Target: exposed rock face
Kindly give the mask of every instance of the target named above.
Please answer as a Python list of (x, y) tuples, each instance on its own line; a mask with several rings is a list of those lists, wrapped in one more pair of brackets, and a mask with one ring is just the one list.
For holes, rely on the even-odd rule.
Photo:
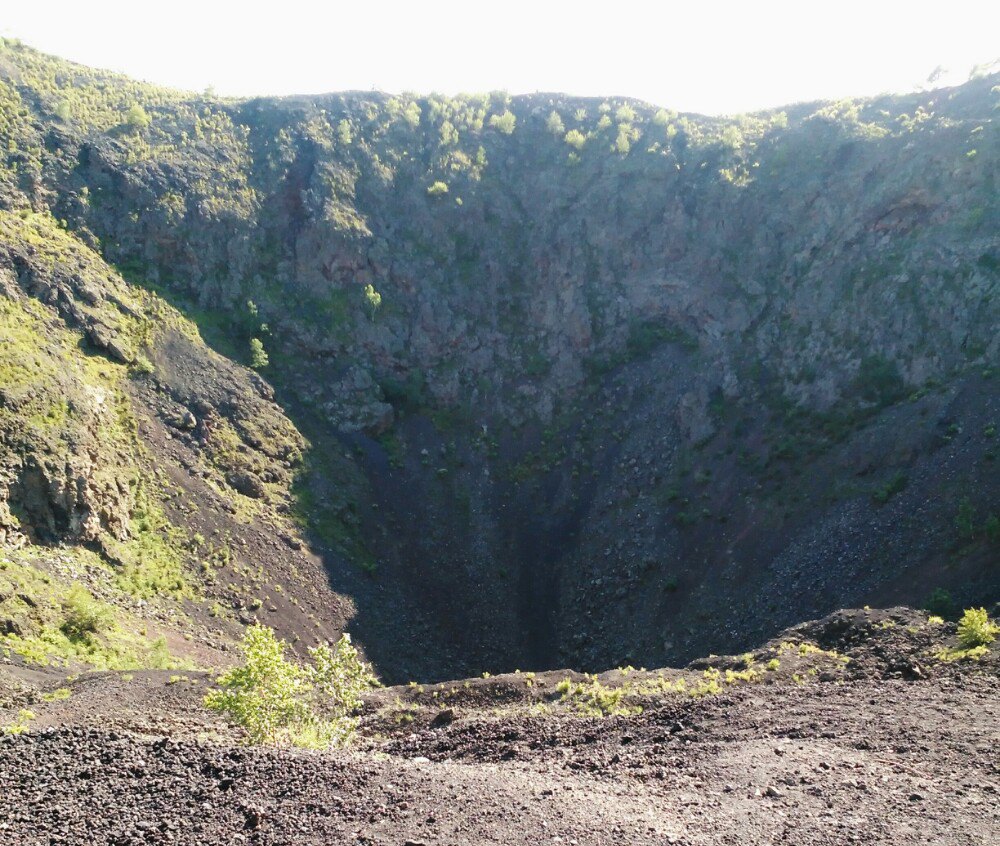
[[(351, 605), (328, 589), (316, 561), (277, 542), (278, 534), (289, 530), (290, 487), (305, 441), (274, 401), (273, 391), (262, 379), (206, 348), (193, 326), (161, 300), (126, 283), (91, 250), (44, 215), (16, 215), (0, 210), (0, 539), (5, 553), (23, 547), (12, 584), (33, 585), (15, 596), (0, 596), (0, 635), (36, 636), (63, 607), (50, 585), (79, 584), (97, 551), (104, 564), (101, 591), (128, 608), (144, 608), (147, 597), (197, 590), (217, 642), (223, 609), (235, 616), (247, 605), (259, 607), (269, 585), (281, 584), (282, 596), (270, 600), (267, 612), (281, 615), (275, 626), (290, 638), (330, 636), (344, 627)], [(213, 571), (230, 567), (223, 582)]]
[[(917, 96), (811, 106), (726, 121), (676, 115), (635, 103), (550, 97), (390, 98), (372, 94), (225, 103), (132, 86), (154, 119), (142, 133), (116, 125), (119, 80), (75, 67), (77, 85), (103, 81), (109, 102), (70, 122), (52, 118), (56, 94), (32, 81), (45, 57), (7, 46), (3, 55), (4, 95), (28, 115), (4, 131), (31, 155), (28, 167), (6, 165), (6, 207), (48, 209), (138, 282), (166, 290), (219, 350), (248, 361), (253, 340), (271, 359), (252, 380), (223, 359), (183, 353), (193, 342), (178, 331), (160, 332), (148, 351), (106, 313), (133, 320), (136, 304), (112, 286), (29, 279), (18, 284), (83, 331), (111, 361), (136, 365), (147, 354), (171, 403), (170, 420), (186, 411), (232, 488), (253, 499), (288, 490), (304, 440), (271, 406), (272, 388), (312, 444), (307, 467), (284, 506), (298, 508), (325, 554), (332, 582), (359, 602), (358, 633), (389, 674), (451, 674), (491, 667), (660, 663), (709, 650), (733, 650), (809, 614), (870, 601), (921, 602), (937, 586), (971, 599), (997, 591), (996, 547), (986, 528), (998, 496), (994, 441), (1000, 344), (997, 79)], [(344, 573), (345, 557), (376, 571), (372, 582)], [(568, 134), (551, 132), (555, 111)]]
[[(87, 543), (99, 541), (105, 534), (120, 540), (128, 538), (134, 495), (128, 482), (133, 454), (123, 436), (112, 380), (103, 381), (92, 369), (72, 356), (75, 339), (62, 323), (25, 296), (12, 269), (17, 257), (5, 252), (11, 241), (0, 246), (0, 283), (5, 297), (0, 315), (6, 341), (0, 354), (5, 377), (0, 395), (0, 528), (9, 542), (24, 535), (33, 540), (49, 542), (65, 540)], [(30, 272), (28, 264), (21, 264), (21, 281), (25, 288), (40, 291), (44, 299), (54, 290)], [(68, 286), (55, 295), (68, 312), (83, 317)]]

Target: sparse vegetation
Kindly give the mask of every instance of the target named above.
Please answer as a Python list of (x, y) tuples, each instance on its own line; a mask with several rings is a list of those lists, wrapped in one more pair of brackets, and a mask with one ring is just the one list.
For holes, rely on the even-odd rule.
[(574, 682), (567, 678), (559, 682), (555, 691), (560, 694), (562, 701), (568, 703), (574, 710), (583, 715), (600, 717), (604, 716), (633, 714), (641, 712), (641, 706), (625, 704), (626, 691), (624, 687), (607, 687), (594, 677), (589, 677), (585, 682)]
[(31, 721), (35, 719), (36, 715), (31, 710), (25, 709), (20, 709), (15, 720), (2, 729), (3, 735), (17, 736), (26, 732), (30, 726)]
[(958, 624), (957, 635), (960, 642), (965, 648), (973, 648), (987, 645), (993, 642), (1000, 633), (1000, 627), (989, 619), (987, 612), (984, 608), (972, 608), (965, 610)]
[(277, 638), (272, 629), (256, 624), (246, 630), (241, 647), (243, 664), (219, 677), (219, 687), (206, 694), (205, 703), (209, 708), (223, 713), (246, 730), (249, 741), (256, 744), (284, 744), (314, 747), (342, 745), (349, 741), (356, 727), (353, 713), (360, 703), (360, 695), (376, 683), (369, 667), (364, 663), (346, 634), (332, 647), (324, 644), (309, 650), (311, 665), (299, 665), (286, 657), (287, 644)]
[(872, 496), (873, 500), (879, 504), (886, 504), (891, 498), (905, 489), (908, 481), (905, 473), (901, 472), (896, 472), (887, 482), (873, 491)]
[[(999, 266), (988, 240), (995, 199), (970, 177), (996, 158), (988, 120), (937, 116), (927, 108), (853, 100), (779, 113), (706, 120), (611, 97), (599, 106), (550, 96), (353, 94), (299, 101), (292, 110), (172, 92), (62, 63), (5, 41), (0, 73), (0, 226), (12, 270), (0, 301), (0, 420), (4, 446), (3, 529), (19, 542), (36, 537), (73, 561), (65, 572), (15, 561), (26, 587), (4, 592), (4, 647), (31, 661), (97, 666), (168, 665), (163, 633), (182, 645), (196, 636), (168, 621), (188, 608), (222, 640), (252, 611), (283, 625), (305, 599), (294, 554), (272, 575), (239, 528), (252, 522), (268, 531), (294, 515), (290, 548), (313, 542), (372, 571), (384, 553), (389, 575), (413, 560), (449, 578), (471, 536), (480, 539), (498, 583), (486, 598), (508, 598), (520, 582), (494, 532), (509, 490), (529, 509), (574, 533), (581, 515), (593, 515), (595, 557), (580, 590), (618, 591), (625, 608), (652, 595), (669, 606), (671, 631), (638, 647), (662, 656), (705, 588), (690, 550), (720, 563), (733, 550), (726, 579), (740, 586), (761, 525), (782, 544), (794, 530), (807, 544), (813, 496), (832, 473), (845, 530), (876, 524), (926, 498), (926, 442), (905, 439), (880, 454), (884, 429), (925, 433), (957, 449), (989, 449), (996, 425), (963, 399), (942, 419), (942, 395), (990, 370), (991, 337), (969, 316)], [(943, 185), (976, 136), (959, 215), (928, 212), (921, 188), (859, 193), (850, 206), (866, 233), (848, 250), (831, 238), (813, 251), (798, 229), (806, 201), (845, 156), (884, 175), (895, 143), (920, 163), (923, 134), (934, 127), (943, 154), (950, 132), (963, 137), (946, 169), (928, 172)], [(945, 548), (930, 550), (951, 588), (1000, 535), (1000, 524), (979, 484), (984, 468), (972, 465), (943, 490), (936, 514), (920, 507)], [(299, 464), (305, 442), (272, 406), (266, 383), (226, 366), (238, 384), (198, 384), (199, 368), (212, 362), (183, 355), (204, 336), (219, 353), (267, 372), (312, 441), (309, 466)], [(781, 657), (684, 678), (688, 694), (761, 679), (783, 664), (809, 682), (802, 662), (827, 658), (800, 644)], [(616, 692), (592, 679), (569, 697), (596, 711), (634, 706), (639, 687)], [(872, 575), (896, 585), (909, 550), (874, 539)], [(420, 509), (390, 509), (372, 482), (416, 483)], [(318, 738), (320, 722), (299, 715), (276, 734)], [(542, 232), (559, 215), (567, 241), (550, 250)], [(318, 712), (321, 685), (306, 667), (303, 697)], [(631, 418), (646, 394), (670, 419)], [(744, 215), (729, 215), (723, 204), (753, 183)], [(784, 612), (772, 598), (751, 597), (770, 622)], [(196, 328), (149, 291), (154, 287), (199, 321)], [(447, 552), (425, 563), (410, 536)], [(314, 607), (288, 631), (325, 626)], [(188, 536), (185, 515), (207, 536), (219, 525), (227, 538)], [(144, 441), (170, 454), (168, 468), (142, 450)], [(103, 495), (64, 515), (73, 498), (97, 492)], [(56, 491), (33, 511), (26, 492)]]
[[(186, 665), (170, 654), (163, 638), (152, 639), (139, 629), (138, 621), (129, 613), (96, 596), (84, 585), (65, 581), (46, 570), (45, 551), (29, 548), (18, 552), (16, 558), (0, 561), (0, 595), (9, 597), (2, 603), (2, 611), (8, 623), (8, 633), (0, 636), (0, 648), (15, 653), (31, 663), (46, 666), (66, 666), (77, 663), (97, 669), (166, 668)], [(132, 605), (134, 601), (116, 585), (113, 573), (103, 571), (104, 592), (119, 596), (123, 604)], [(98, 571), (102, 570), (96, 556), (88, 551), (75, 551), (73, 560), (78, 564), (86, 564)]]
[(43, 693), (40, 697), (42, 701), (47, 703), (68, 700), (71, 696), (71, 690), (68, 688), (62, 687), (50, 692)]

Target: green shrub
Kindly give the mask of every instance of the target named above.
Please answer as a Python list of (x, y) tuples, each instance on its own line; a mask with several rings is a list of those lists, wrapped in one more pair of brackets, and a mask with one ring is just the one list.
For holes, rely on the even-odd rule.
[(26, 732), (30, 725), (31, 720), (35, 719), (35, 713), (26, 709), (21, 709), (18, 713), (16, 720), (2, 729), (2, 734), (13, 736), (17, 736)]
[(489, 125), (506, 135), (510, 135), (514, 132), (516, 125), (516, 116), (508, 110), (499, 115), (495, 114), (490, 117)]
[(968, 497), (964, 497), (959, 503), (955, 519), (955, 525), (959, 535), (964, 540), (971, 540), (975, 535), (975, 510), (971, 502)]
[(69, 688), (61, 687), (50, 692), (42, 693), (40, 697), (42, 701), (47, 703), (66, 700), (70, 698), (72, 693)]
[(989, 514), (984, 523), (984, 533), (989, 540), (993, 542), (1000, 541), (1000, 518), (995, 514)]
[(403, 113), (403, 118), (411, 128), (416, 128), (419, 126), (421, 118), (421, 110), (419, 106), (416, 102), (411, 101), (406, 107)]
[(382, 301), (382, 297), (380, 293), (376, 291), (373, 285), (369, 283), (365, 286), (364, 293), (366, 301), (370, 309), (371, 319), (374, 322), (376, 312), (380, 306)]
[(623, 124), (619, 126), (619, 131), (614, 144), (614, 149), (619, 153), (623, 155), (627, 154), (631, 148), (631, 143), (633, 139), (633, 130), (631, 126), (627, 124)]
[(387, 377), (379, 383), (386, 401), (398, 409), (409, 412), (416, 412), (424, 408), (428, 402), (426, 383), (426, 377), (422, 371), (415, 369), (408, 373), (405, 379)]
[(457, 144), (459, 140), (459, 133), (455, 126), (449, 121), (445, 120), (440, 127), (441, 146), (452, 146)]
[(965, 610), (957, 628), (957, 635), (962, 645), (967, 648), (974, 648), (992, 643), (1000, 632), (1000, 626), (990, 621), (985, 608), (973, 609)]
[(311, 665), (301, 666), (285, 658), (286, 643), (278, 639), (270, 628), (253, 624), (246, 630), (241, 646), (244, 663), (221, 676), (218, 689), (210, 691), (205, 698), (205, 706), (225, 714), (246, 730), (250, 741), (255, 744), (288, 744), (320, 748), (347, 743), (357, 726), (353, 713), (360, 704), (360, 694), (377, 683), (369, 666), (363, 662), (346, 633), (334, 647), (323, 645), (309, 650)]
[(576, 129), (573, 129), (565, 134), (564, 139), (565, 143), (578, 150), (582, 149), (586, 142), (586, 137), (583, 133)]
[(906, 385), (895, 362), (878, 355), (862, 358), (854, 384), (855, 389), (863, 399), (883, 406), (891, 404), (903, 398), (907, 392)]
[(875, 502), (879, 504), (884, 504), (896, 494), (900, 492), (906, 488), (908, 481), (907, 476), (901, 472), (897, 472), (883, 485), (879, 487), (872, 493), (872, 497)]
[(427, 188), (428, 195), (434, 197), (445, 195), (449, 192), (449, 188), (446, 182), (440, 181), (435, 181), (432, 185)]
[(252, 743), (273, 743), (278, 741), (280, 732), (308, 719), (309, 711), (305, 701), (308, 685), (303, 669), (287, 660), (284, 655), (286, 644), (275, 637), (273, 630), (260, 625), (252, 625), (246, 630), (241, 646), (244, 661), (243, 665), (230, 670), (219, 679), (221, 689), (210, 691), (205, 698), (205, 704), (210, 708), (226, 714), (236, 723), (245, 728)]
[(324, 719), (326, 735), (339, 744), (345, 743), (355, 731), (357, 720), (352, 716), (361, 704), (361, 694), (377, 685), (377, 681), (370, 668), (361, 658), (347, 633), (333, 647), (325, 643), (309, 650), (312, 665), (305, 670), (318, 698), (317, 708)]
[(258, 370), (265, 368), (269, 365), (269, 357), (260, 339), (256, 338), (251, 338), (249, 343), (251, 360), (250, 364), (253, 369)]
[(92, 636), (106, 631), (115, 624), (110, 610), (98, 603), (87, 589), (79, 585), (74, 585), (67, 593), (63, 603), (64, 617), (60, 629), (71, 641), (88, 641)]
[(137, 104), (132, 104), (126, 112), (124, 121), (125, 125), (134, 130), (142, 130), (147, 129), (151, 122), (151, 118), (141, 105)]
[(353, 140), (352, 128), (350, 122), (345, 119), (339, 121), (337, 128), (338, 141), (344, 146), (350, 146)]
[(625, 104), (616, 109), (615, 116), (618, 121), (624, 123), (631, 123), (635, 121), (636, 117), (636, 111), (630, 106)]
[(924, 608), (929, 614), (946, 619), (954, 619), (957, 609), (954, 601), (949, 591), (942, 588), (937, 588), (930, 595), (925, 603)]
[(561, 117), (558, 112), (552, 111), (548, 117), (546, 123), (547, 130), (554, 135), (558, 136), (563, 135), (565, 131), (565, 127)]

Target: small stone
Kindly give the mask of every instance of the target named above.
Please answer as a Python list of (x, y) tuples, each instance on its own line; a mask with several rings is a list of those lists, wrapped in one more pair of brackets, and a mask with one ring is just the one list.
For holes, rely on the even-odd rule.
[(442, 727), (451, 723), (455, 720), (455, 711), (451, 708), (447, 708), (438, 712), (432, 720), (430, 725), (433, 727)]
[(251, 498), (259, 499), (263, 497), (266, 491), (262, 482), (256, 476), (247, 472), (239, 471), (228, 474), (226, 478), (230, 486), (240, 493)]

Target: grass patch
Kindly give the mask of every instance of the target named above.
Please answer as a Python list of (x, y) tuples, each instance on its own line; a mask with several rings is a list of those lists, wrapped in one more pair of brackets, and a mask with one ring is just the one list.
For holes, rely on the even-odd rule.
[(105, 547), (118, 563), (117, 581), (120, 588), (133, 596), (146, 599), (159, 595), (190, 598), (195, 594), (186, 577), (183, 550), (187, 544), (187, 534), (169, 522), (144, 485), (136, 483), (136, 503), (132, 518), (133, 536), (127, 542), (109, 538), (105, 540)]
[[(19, 551), (22, 560), (0, 559), (0, 595), (5, 597), (0, 606), (0, 612), (14, 630), (0, 637), (0, 649), (8, 655), (17, 654), (28, 662), (43, 666), (66, 666), (80, 663), (99, 670), (178, 667), (185, 664), (171, 655), (163, 638), (149, 639), (142, 631), (141, 623), (119, 607), (94, 595), (87, 587), (75, 580), (82, 569), (103, 568), (96, 556), (84, 550), (76, 551), (69, 575), (57, 577), (31, 558), (33, 551)], [(114, 584), (113, 573), (105, 572), (105, 582), (110, 586)], [(59, 554), (63, 558), (68, 552), (64, 549)]]

